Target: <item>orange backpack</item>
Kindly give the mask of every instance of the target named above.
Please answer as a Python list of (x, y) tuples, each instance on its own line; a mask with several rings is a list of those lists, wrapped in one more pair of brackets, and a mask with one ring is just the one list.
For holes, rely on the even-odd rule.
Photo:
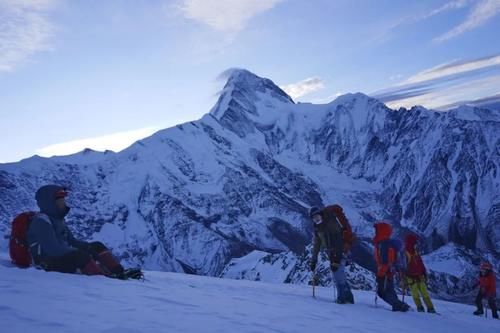
[(340, 205), (335, 204), (328, 206), (323, 209), (327, 216), (332, 217), (340, 224), (343, 230), (343, 241), (344, 253), (349, 253), (351, 248), (354, 243), (356, 239), (356, 235), (353, 233), (352, 228)]

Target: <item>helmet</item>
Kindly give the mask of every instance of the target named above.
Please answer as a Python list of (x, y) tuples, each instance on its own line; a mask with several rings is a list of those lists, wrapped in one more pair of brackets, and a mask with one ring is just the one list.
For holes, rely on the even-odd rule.
[(321, 214), (321, 209), (319, 207), (315, 206), (314, 206), (310, 208), (309, 213), (310, 218), (312, 218), (314, 215)]

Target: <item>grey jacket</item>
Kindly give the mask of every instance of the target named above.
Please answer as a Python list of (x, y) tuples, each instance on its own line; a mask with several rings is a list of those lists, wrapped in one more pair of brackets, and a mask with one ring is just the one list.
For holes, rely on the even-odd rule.
[(312, 261), (317, 262), (318, 255), (322, 246), (326, 249), (328, 256), (331, 262), (340, 263), (343, 258), (343, 230), (341, 225), (334, 213), (328, 207), (320, 211), (324, 222), (319, 225), (314, 225), (312, 245)]
[(37, 203), (40, 208), (40, 212), (33, 219), (29, 227), (27, 236), (34, 262), (37, 264), (51, 257), (59, 257), (64, 255), (73, 250), (86, 248), (89, 243), (77, 240), (73, 235), (65, 223), (64, 217), (68, 214), (69, 208), (62, 210), (57, 209), (55, 202), (55, 194), (63, 188), (55, 185), (47, 185), (39, 189), (36, 195)]

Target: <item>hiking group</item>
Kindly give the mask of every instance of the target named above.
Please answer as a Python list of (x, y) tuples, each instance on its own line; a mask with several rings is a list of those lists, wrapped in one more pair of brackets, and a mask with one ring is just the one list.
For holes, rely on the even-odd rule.
[[(418, 236), (414, 234), (408, 234), (405, 238), (405, 243), (398, 239), (392, 237), (392, 226), (389, 221), (384, 220), (374, 224), (375, 234), (373, 239), (374, 257), (376, 264), (376, 295), (382, 299), (392, 307), (392, 311), (407, 312), (411, 307), (397, 296), (395, 280), (399, 280), (404, 295), (409, 288), (418, 312), (437, 313), (427, 290), (427, 271), (418, 248)], [(356, 238), (342, 208), (338, 205), (333, 205), (322, 208), (314, 207), (309, 210), (309, 215), (313, 223), (312, 257), (310, 263), (310, 268), (313, 273), (313, 297), (316, 280), (316, 268), (320, 247), (325, 249), (328, 257), (337, 295), (336, 303), (343, 304), (349, 303), (353, 305), (354, 299), (345, 272), (345, 268), (350, 249)], [(487, 299), (493, 318), (499, 319), (496, 304), (496, 283), (492, 265), (485, 261), (480, 267), (479, 292), (476, 298), (477, 311), (473, 314), (478, 315), (484, 314), (483, 303), (483, 298)]]
[[(79, 273), (87, 275), (103, 275), (111, 278), (124, 279), (143, 279), (143, 274), (139, 268), (125, 269), (102, 242), (87, 242), (76, 239), (66, 224), (65, 218), (70, 210), (66, 202), (67, 192), (63, 187), (55, 185), (46, 185), (37, 190), (35, 197), (40, 212), (27, 212), (19, 214), (13, 221), (9, 250), (13, 263), (21, 267), (33, 266), (48, 271), (67, 273)], [(373, 239), (374, 251), (374, 258), (377, 264), (376, 275), (377, 290), (376, 295), (392, 306), (392, 310), (404, 312), (409, 310), (411, 306), (398, 298), (395, 288), (395, 279), (399, 278), (404, 293), (408, 286), (419, 312), (425, 312), (421, 297), (429, 313), (437, 313), (427, 291), (427, 271), (418, 250), (418, 237), (413, 234), (406, 235), (405, 244), (392, 236), (392, 226), (387, 220), (374, 223), (375, 235)], [(313, 224), (312, 256), (309, 267), (313, 273), (313, 297), (318, 257), (321, 249), (326, 250), (336, 290), (336, 302), (340, 304), (354, 304), (354, 298), (345, 273), (345, 268), (349, 263), (349, 253), (356, 238), (342, 208), (338, 205), (333, 205), (322, 208), (311, 207), (309, 214)], [(484, 311), (482, 302), (486, 297), (494, 318), (498, 318), (495, 299), (496, 295), (495, 278), (492, 265), (486, 262), (481, 264), (479, 285), (480, 289), (476, 299), (477, 310), (474, 315), (482, 315)]]

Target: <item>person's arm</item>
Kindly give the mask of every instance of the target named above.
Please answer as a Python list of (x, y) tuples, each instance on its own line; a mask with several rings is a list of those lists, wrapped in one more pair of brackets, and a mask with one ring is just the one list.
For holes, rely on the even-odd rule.
[(33, 236), (34, 242), (29, 246), (35, 248), (40, 247), (44, 255), (55, 257), (61, 256), (73, 250), (73, 248), (68, 246), (57, 239), (55, 232), (52, 225), (50, 221), (44, 218), (40, 217), (35, 217), (30, 226), (30, 232)]
[(76, 239), (70, 229), (66, 226), (67, 232), (67, 240), (70, 245), (78, 249), (83, 250), (88, 252), (89, 244), (88, 242), (83, 241)]

